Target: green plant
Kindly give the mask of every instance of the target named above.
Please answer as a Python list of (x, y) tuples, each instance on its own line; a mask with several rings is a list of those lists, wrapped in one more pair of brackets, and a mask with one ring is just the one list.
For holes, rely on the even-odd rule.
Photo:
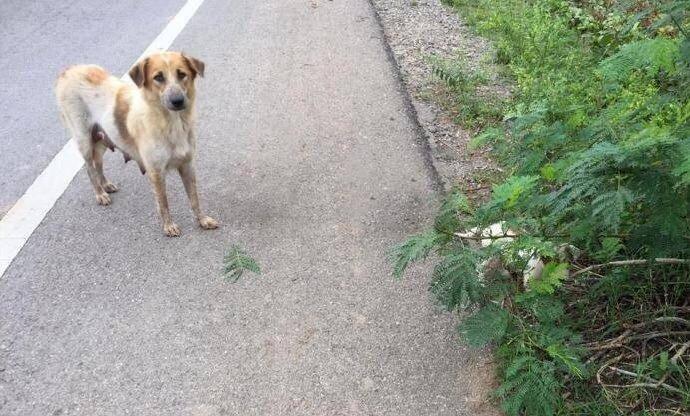
[[(503, 116), (487, 123), (472, 145), (490, 144), (507, 175), (494, 185), (489, 200), (469, 201), (455, 190), (444, 202), (432, 228), (393, 250), (397, 277), (402, 276), (408, 263), (436, 254), (430, 290), (447, 309), (469, 311), (459, 330), (472, 345), (494, 344), (502, 383), (497, 392), (508, 415), (595, 414), (653, 414), (690, 412), (690, 100), (690, 42), (687, 37), (689, 0), (637, 1), (609, 0), (448, 0), (444, 2), (457, 7), (476, 30), (494, 40), (498, 61), (507, 67), (515, 82), (515, 93)], [(472, 75), (444, 67), (434, 72), (461, 97), (471, 88)]]
[(243, 275), (245, 271), (249, 271), (258, 274), (262, 272), (257, 262), (252, 258), (243, 250), (238, 245), (233, 245), (224, 257), (223, 276), (224, 274), (225, 279), (235, 282)]
[(480, 73), (469, 71), (462, 59), (444, 60), (432, 57), (431, 62), (433, 75), (445, 85), (452, 98), (446, 102), (444, 107), (452, 113), (456, 122), (467, 127), (478, 128), (500, 119), (502, 106), (502, 100), (482, 92), (481, 87), (487, 84), (487, 78)]

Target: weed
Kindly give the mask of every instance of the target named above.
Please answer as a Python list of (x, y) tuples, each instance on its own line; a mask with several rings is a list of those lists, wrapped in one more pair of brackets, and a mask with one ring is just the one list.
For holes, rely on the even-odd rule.
[(502, 103), (501, 99), (485, 92), (484, 86), (488, 83), (488, 77), (480, 71), (471, 71), (467, 69), (464, 61), (458, 59), (454, 60), (443, 60), (436, 58), (431, 58), (432, 74), (448, 88), (448, 99), (440, 100), (443, 107), (453, 115), (455, 122), (468, 128), (478, 129), (500, 119), (502, 112)]
[(257, 274), (261, 273), (260, 267), (254, 259), (247, 255), (247, 253), (237, 245), (233, 245), (227, 253), (224, 258), (223, 276), (227, 279), (236, 282), (244, 273), (246, 270)]

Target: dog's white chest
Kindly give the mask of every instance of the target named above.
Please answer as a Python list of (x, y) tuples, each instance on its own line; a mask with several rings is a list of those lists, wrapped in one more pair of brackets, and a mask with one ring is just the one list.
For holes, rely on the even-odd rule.
[(192, 151), (191, 147), (187, 138), (186, 137), (182, 139), (174, 141), (171, 145), (171, 159), (176, 160), (187, 160), (191, 155)]
[(192, 158), (193, 150), (190, 139), (190, 131), (179, 118), (171, 123), (171, 128), (168, 137), (168, 146), (170, 165), (169, 167), (176, 167), (185, 162), (189, 161)]

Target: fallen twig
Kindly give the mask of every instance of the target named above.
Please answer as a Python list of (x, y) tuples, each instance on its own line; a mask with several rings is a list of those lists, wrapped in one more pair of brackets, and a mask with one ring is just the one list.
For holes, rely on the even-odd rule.
[(690, 347), (690, 341), (689, 341), (685, 343), (684, 343), (676, 353), (671, 359), (671, 363), (675, 365), (679, 359)]
[(605, 386), (601, 379), (601, 374), (604, 370), (607, 367), (617, 362), (623, 358), (624, 354), (620, 354), (620, 355), (606, 361), (598, 370), (596, 374), (596, 378), (598, 383), (603, 386)]
[(662, 387), (668, 390), (683, 396), (688, 396), (688, 393), (675, 387), (657, 380), (645, 375), (640, 375), (640, 374), (617, 368), (613, 366), (609, 366), (609, 368), (618, 373), (622, 375), (633, 377), (637, 379), (641, 378), (648, 381), (647, 383), (636, 383), (628, 385), (606, 385), (609, 387), (625, 388), (642, 387), (657, 388)]
[(680, 323), (685, 325), (690, 326), (690, 320), (685, 319), (678, 317), (660, 317), (655, 319), (654, 320), (654, 321), (659, 322), (669, 322)]
[(609, 349), (616, 348), (622, 346), (625, 340), (632, 332), (629, 328), (616, 338), (606, 341), (602, 343), (598, 343), (588, 349), (591, 351), (596, 351)]
[(514, 234), (507, 234), (507, 233), (500, 235), (481, 235), (466, 233), (467, 234), (457, 232), (453, 234), (459, 238), (469, 240), (479, 241), (488, 240), (496, 240), (508, 238), (514, 238), (517, 236)]
[(624, 325), (625, 328), (631, 330), (635, 330), (643, 328), (655, 322), (672, 322), (679, 323), (690, 326), (690, 320), (678, 317), (668, 316), (664, 316), (662, 317), (658, 317), (650, 320), (646, 320), (632, 325)]
[(671, 258), (656, 258), (652, 260), (641, 259), (614, 261), (610, 262), (601, 264), (592, 265), (579, 270), (571, 274), (571, 278), (572, 277), (595, 270), (608, 267), (624, 266), (637, 265), (645, 265), (651, 262), (662, 264), (686, 264), (690, 263), (690, 260), (685, 259)]
[(690, 335), (690, 331), (669, 331), (667, 332), (652, 332), (633, 336), (629, 337), (629, 340), (647, 340), (660, 337), (669, 336), (685, 336)]

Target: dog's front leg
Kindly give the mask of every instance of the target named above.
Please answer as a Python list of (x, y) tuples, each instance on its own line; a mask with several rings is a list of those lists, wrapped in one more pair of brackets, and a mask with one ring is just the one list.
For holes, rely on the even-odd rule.
[(159, 170), (148, 168), (147, 171), (147, 175), (151, 183), (156, 200), (159, 214), (163, 222), (163, 228), (166, 235), (170, 237), (175, 237), (180, 236), (181, 232), (179, 227), (173, 222), (169, 211), (166, 188), (165, 175), (165, 170)]
[(183, 164), (177, 169), (183, 182), (193, 212), (196, 217), (199, 224), (203, 229), (214, 229), (218, 227), (217, 221), (210, 217), (203, 214), (200, 208), (199, 200), (197, 190), (195, 170), (192, 161)]

